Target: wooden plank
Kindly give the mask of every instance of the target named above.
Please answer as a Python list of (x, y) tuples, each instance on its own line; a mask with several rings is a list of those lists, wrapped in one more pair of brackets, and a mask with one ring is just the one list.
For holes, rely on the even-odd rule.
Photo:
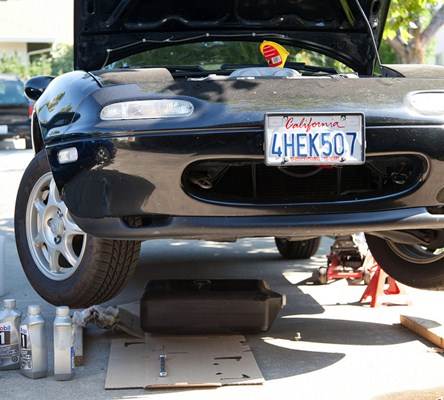
[(400, 321), (403, 326), (441, 348), (444, 348), (444, 326), (440, 323), (436, 321), (431, 320), (413, 316), (401, 315), (400, 317)]

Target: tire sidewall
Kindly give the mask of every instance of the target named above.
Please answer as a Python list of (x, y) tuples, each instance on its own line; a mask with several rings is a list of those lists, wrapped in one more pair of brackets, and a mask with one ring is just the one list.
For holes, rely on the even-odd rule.
[(40, 151), (31, 162), (25, 171), (20, 184), (17, 196), (15, 210), (15, 235), (18, 254), (24, 271), (28, 279), (32, 285), (43, 298), (54, 305), (60, 305), (64, 304), (63, 298), (77, 298), (87, 293), (88, 289), (88, 283), (94, 280), (94, 269), (89, 267), (93, 261), (92, 257), (94, 253), (97, 239), (88, 235), (85, 250), (80, 264), (75, 272), (68, 278), (60, 281), (52, 280), (43, 274), (37, 266), (31, 254), (28, 244), (26, 229), (26, 211), (30, 194), (35, 184), (40, 177), (51, 170), (49, 166), (45, 151)]
[(318, 251), (320, 243), (320, 237), (311, 239), (299, 241), (291, 241), (287, 239), (281, 238), (275, 238), (275, 243), (278, 250), (282, 257), (286, 259), (292, 260), (296, 260), (309, 259)]

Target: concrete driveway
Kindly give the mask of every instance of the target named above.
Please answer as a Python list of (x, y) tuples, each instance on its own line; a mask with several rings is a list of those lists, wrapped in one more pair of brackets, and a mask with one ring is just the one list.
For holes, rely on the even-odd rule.
[[(137, 273), (123, 293), (109, 304), (118, 304), (139, 299), (145, 282), (150, 278), (173, 277), (238, 277), (265, 278), (276, 291), (286, 294), (288, 304), (270, 331), (264, 335), (249, 335), (248, 341), (266, 380), (264, 386), (233, 387), (205, 390), (145, 391), (141, 390), (107, 391), (103, 389), (110, 341), (116, 334), (93, 327), (86, 332), (86, 365), (76, 370), (75, 380), (68, 382), (57, 382), (51, 377), (34, 381), (24, 378), (17, 371), (0, 372), (0, 399), (138, 399), (152, 396), (159, 399), (272, 399), (368, 399), (394, 392), (404, 392), (387, 398), (437, 399), (444, 391), (436, 388), (443, 385), (444, 359), (441, 354), (432, 351), (431, 346), (398, 325), (400, 313), (439, 318), (442, 314), (444, 293), (409, 290), (414, 307), (386, 307), (375, 309), (356, 304), (365, 287), (349, 286), (343, 280), (323, 287), (297, 284), (310, 276), (313, 269), (325, 264), (325, 257), (330, 241), (326, 239), (317, 255), (307, 262), (282, 261), (275, 249), (273, 239), (242, 240), (234, 244), (162, 240), (144, 243)], [(7, 297), (16, 298), (22, 311), (31, 303), (41, 303), (47, 323), (49, 343), (52, 343), (51, 322), (54, 317), (54, 308), (39, 298), (27, 281), (22, 271), (15, 248), (13, 233), (13, 217), (15, 197), (21, 175), (32, 156), (31, 151), (3, 150), (0, 154), (0, 232), (7, 237), (6, 253)], [(299, 332), (303, 340), (293, 340)]]

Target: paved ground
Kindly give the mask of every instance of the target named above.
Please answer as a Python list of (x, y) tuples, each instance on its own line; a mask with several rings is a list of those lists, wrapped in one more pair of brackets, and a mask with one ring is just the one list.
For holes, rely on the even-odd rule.
[[(400, 312), (423, 316), (430, 313), (439, 318), (442, 308), (444, 293), (411, 291), (414, 307), (396, 307), (373, 309), (356, 304), (364, 287), (352, 287), (341, 281), (324, 287), (296, 284), (310, 276), (312, 269), (324, 264), (329, 241), (324, 239), (320, 253), (307, 262), (288, 262), (279, 258), (272, 239), (256, 240), (242, 240), (235, 244), (162, 240), (144, 244), (139, 269), (126, 290), (112, 303), (116, 304), (139, 299), (146, 279), (165, 277), (254, 277), (267, 279), (274, 290), (287, 294), (288, 304), (270, 331), (264, 335), (250, 335), (248, 341), (267, 382), (261, 387), (227, 387), (209, 390), (189, 390), (145, 392), (141, 390), (107, 391), (103, 389), (110, 340), (114, 334), (94, 328), (88, 330), (86, 344), (86, 365), (77, 370), (75, 380), (65, 383), (57, 382), (51, 377), (35, 381), (28, 380), (15, 371), (0, 373), (0, 399), (139, 399), (152, 396), (161, 399), (268, 399), (272, 398), (289, 399), (370, 399), (380, 395), (385, 399), (437, 399), (444, 391), (436, 388), (443, 385), (444, 357), (431, 351), (431, 345), (422, 341), (398, 325)], [(34, 301), (42, 304), (46, 319), (50, 321), (54, 315), (53, 307), (43, 302), (28, 284), (19, 263), (13, 238), (13, 211), (16, 191), (23, 169), (32, 156), (31, 151), (0, 151), (0, 233), (7, 235), (6, 262), (8, 297), (15, 297), (21, 310)], [(303, 338), (299, 341), (293, 340), (298, 331)], [(397, 395), (383, 396), (393, 392), (404, 392)], [(48, 326), (48, 336), (51, 341), (51, 332)]]

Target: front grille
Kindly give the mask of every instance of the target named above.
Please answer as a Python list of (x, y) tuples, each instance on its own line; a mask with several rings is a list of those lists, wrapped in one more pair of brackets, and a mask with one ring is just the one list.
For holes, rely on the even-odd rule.
[(186, 193), (203, 201), (231, 204), (294, 204), (339, 202), (379, 198), (387, 196), (395, 196), (415, 188), (422, 180), (427, 171), (427, 163), (424, 157), (414, 154), (369, 156), (365, 164), (356, 166), (324, 167), (307, 166), (281, 167), (270, 167), (257, 160), (216, 160), (195, 162), (185, 169), (182, 179), (183, 187)]

